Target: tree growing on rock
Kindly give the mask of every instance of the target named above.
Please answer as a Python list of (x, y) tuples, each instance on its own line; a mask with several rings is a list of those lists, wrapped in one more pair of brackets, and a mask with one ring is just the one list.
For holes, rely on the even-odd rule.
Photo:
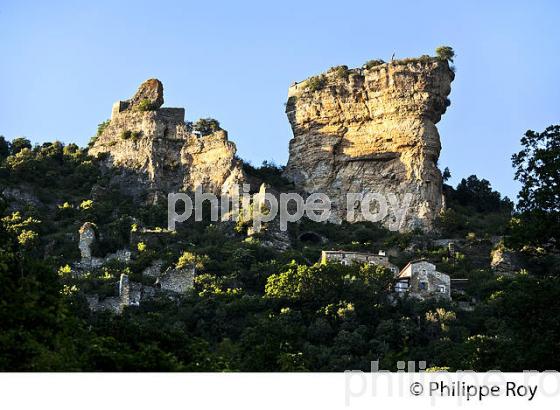
[(199, 133), (203, 136), (209, 135), (221, 129), (219, 122), (215, 119), (211, 118), (201, 118), (194, 123), (193, 128), (194, 131)]
[(455, 53), (452, 47), (446, 46), (440, 46), (436, 48), (436, 55), (439, 59), (444, 60), (446, 60), (452, 63), (453, 63), (453, 58), (455, 57)]

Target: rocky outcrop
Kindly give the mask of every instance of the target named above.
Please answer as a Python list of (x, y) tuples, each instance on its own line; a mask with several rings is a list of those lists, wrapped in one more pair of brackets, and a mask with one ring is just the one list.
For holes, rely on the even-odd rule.
[(517, 256), (514, 251), (506, 248), (503, 243), (499, 243), (491, 252), (491, 260), (490, 264), (493, 272), (498, 275), (511, 276), (520, 271), (521, 267)]
[[(442, 207), (442, 179), (437, 163), (441, 146), (436, 125), (449, 104), (447, 97), (454, 74), (446, 61), (428, 57), (423, 57), (349, 70), (342, 65), (324, 74), (290, 86), (286, 111), (294, 136), (290, 143), (290, 157), (284, 173), (300, 189), (308, 193), (318, 192), (327, 193), (333, 203), (333, 223), (347, 219), (346, 193), (379, 193), (383, 195), (395, 193), (401, 201), (405, 193), (413, 194), (410, 207), (399, 230), (406, 231), (417, 227), (428, 231)], [(383, 222), (389, 226), (394, 215), (389, 214)], [(350, 222), (363, 219), (359, 211)]]
[(13, 212), (22, 211), (29, 207), (30, 205), (36, 208), (43, 208), (45, 205), (37, 196), (32, 187), (29, 187), (24, 184), (20, 184), (16, 187), (6, 187), (2, 191), (0, 187), (0, 195), (4, 197), (7, 201), (7, 212)]
[(153, 202), (159, 197), (171, 192), (186, 191), (193, 191), (199, 186), (206, 192), (229, 192), (232, 186), (241, 182), (244, 178), (241, 163), (235, 158), (236, 150), (235, 144), (229, 141), (226, 130), (218, 130), (210, 135), (202, 136), (193, 133), (190, 124), (184, 121), (185, 110), (181, 108), (161, 108), (163, 101), (163, 87), (158, 79), (150, 79), (143, 83), (136, 94), (129, 100), (116, 102), (113, 107), (112, 116), (109, 123), (98, 137), (89, 151), (92, 156), (106, 157), (106, 165), (113, 170), (112, 183), (118, 185), (125, 193)]
[[(258, 241), (261, 245), (274, 248), (283, 251), (287, 250), (291, 245), (290, 237), (287, 231), (280, 229), (280, 223), (278, 217), (268, 222), (255, 221), (254, 214), (249, 216), (247, 222), (251, 224), (247, 229), (247, 235), (248, 239)], [(278, 202), (279, 192), (272, 190), (270, 186), (265, 183), (261, 183), (258, 191), (253, 195), (252, 211), (258, 209), (261, 215), (267, 215), (271, 210), (270, 204), (266, 201), (266, 194), (271, 194)]]
[(159, 80), (155, 79), (150, 79), (141, 84), (138, 90), (131, 100), (128, 101), (129, 105), (129, 108), (133, 108), (137, 107), (142, 108), (142, 104), (144, 104), (146, 109), (151, 109), (155, 110), (160, 108), (164, 104), (163, 91), (163, 84)]

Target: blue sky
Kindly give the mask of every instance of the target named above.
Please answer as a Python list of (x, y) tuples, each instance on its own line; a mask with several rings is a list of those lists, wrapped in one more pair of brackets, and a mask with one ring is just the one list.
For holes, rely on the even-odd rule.
[(9, 138), (25, 136), (36, 142), (57, 140), (85, 145), (99, 123), (110, 116), (112, 102), (130, 97), (143, 80), (155, 76), (164, 82), (166, 106), (185, 107), (189, 120), (210, 116), (218, 119), (237, 145), (239, 155), (257, 165), (268, 159), (282, 165), (286, 162), (291, 131), (283, 109), (289, 84), (342, 63), (355, 68), (371, 58), (389, 59), (394, 52), (400, 58), (431, 54), (438, 45), (451, 45), (456, 51), (457, 74), (450, 97), (452, 104), (438, 126), (442, 140), (441, 167), (449, 166), (454, 184), (471, 173), (489, 179), (497, 190), (514, 198), (517, 192), (509, 157), (519, 149), (519, 138), (528, 129), (542, 130), (548, 125), (560, 122), (560, 2), (551, 1), (464, 2), (440, 1), (334, 1), (228, 2), (198, 1), (108, 1), (68, 2), (0, 1), (0, 133)]

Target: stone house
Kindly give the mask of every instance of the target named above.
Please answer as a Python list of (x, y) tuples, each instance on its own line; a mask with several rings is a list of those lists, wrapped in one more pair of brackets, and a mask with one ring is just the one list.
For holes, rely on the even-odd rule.
[(441, 298), (451, 300), (451, 281), (449, 275), (437, 271), (435, 265), (423, 260), (409, 262), (398, 274), (395, 290), (396, 294), (408, 294), (418, 299), (423, 300), (430, 298)]
[(379, 251), (378, 254), (360, 252), (346, 251), (322, 251), (321, 258), (321, 263), (336, 262), (346, 265), (356, 263), (360, 264), (369, 263), (369, 264), (382, 266), (388, 269), (396, 275), (398, 274), (399, 270), (397, 266), (391, 263), (386, 255), (384, 251)]

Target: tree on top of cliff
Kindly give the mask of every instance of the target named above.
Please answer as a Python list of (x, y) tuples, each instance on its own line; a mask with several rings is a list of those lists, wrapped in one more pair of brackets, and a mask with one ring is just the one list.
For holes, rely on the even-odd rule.
[(448, 61), (453, 62), (453, 58), (455, 57), (455, 53), (453, 49), (451, 47), (447, 46), (440, 46), (436, 48), (436, 54), (439, 59)]
[(219, 122), (215, 119), (211, 118), (201, 118), (194, 123), (193, 128), (194, 132), (199, 132), (203, 136), (205, 136), (213, 133), (221, 129)]
[(373, 60), (368, 60), (363, 66), (363, 68), (367, 69), (371, 69), (372, 68), (380, 65), (385, 64), (385, 61), (381, 59), (371, 59)]

